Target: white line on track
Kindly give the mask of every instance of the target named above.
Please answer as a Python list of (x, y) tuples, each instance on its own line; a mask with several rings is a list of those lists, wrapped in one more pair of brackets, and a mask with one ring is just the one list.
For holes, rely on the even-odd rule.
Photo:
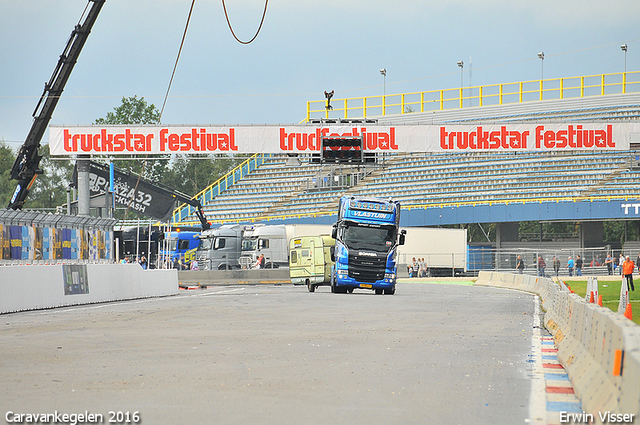
[(532, 344), (532, 356), (533, 364), (531, 382), (531, 391), (529, 407), (529, 418), (524, 422), (539, 425), (547, 425), (546, 399), (546, 390), (544, 372), (542, 365), (541, 338), (542, 337), (540, 329), (541, 323), (540, 318), (541, 310), (539, 297), (537, 295), (534, 297), (535, 309), (533, 321)]
[(187, 295), (177, 296), (172, 296), (152, 297), (140, 299), (124, 300), (87, 305), (75, 305), (63, 306), (51, 309), (35, 311), (29, 311), (19, 312), (20, 314), (29, 315), (45, 315), (54, 313), (69, 312), (97, 309), (126, 304), (139, 304), (153, 301), (170, 300), (180, 299), (186, 297), (199, 297), (233, 293), (246, 290), (242, 287), (240, 288), (236, 288), (217, 291), (210, 291)]

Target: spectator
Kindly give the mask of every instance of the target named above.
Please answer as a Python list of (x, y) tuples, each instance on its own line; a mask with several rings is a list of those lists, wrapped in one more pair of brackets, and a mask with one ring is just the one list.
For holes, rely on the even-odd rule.
[(577, 258), (575, 262), (576, 274), (576, 276), (582, 276), (583, 261), (580, 255), (577, 255)]
[(265, 261), (264, 256), (262, 253), (257, 259), (255, 263), (252, 268), (255, 269), (260, 269), (264, 268), (265, 264)]
[(621, 276), (623, 275), (622, 266), (625, 260), (625, 258), (622, 253), (621, 253), (618, 260), (619, 273)]
[(196, 259), (194, 258), (195, 259), (191, 262), (190, 269), (196, 271), (194, 270), (199, 270), (199, 265)]
[(418, 277), (419, 266), (419, 262), (414, 258), (413, 257), (412, 266), (412, 273), (411, 277)]
[(538, 275), (542, 277), (546, 276), (545, 275), (546, 263), (542, 256), (540, 255), (538, 258)]
[(575, 263), (571, 256), (569, 256), (568, 259), (567, 266), (570, 278), (572, 275), (573, 277), (573, 271)]
[(516, 269), (518, 270), (519, 274), (523, 274), (523, 271), (525, 267), (524, 261), (519, 254), (517, 257), (517, 264)]
[(424, 258), (421, 259), (420, 268), (421, 266), (420, 275), (422, 277), (427, 277), (428, 273), (427, 272), (427, 264)]
[(607, 254), (607, 256), (605, 260), (605, 265), (607, 266), (608, 274), (609, 275), (613, 275), (613, 259), (612, 259), (610, 254)]
[(142, 256), (140, 259), (139, 263), (143, 270), (146, 270), (148, 266), (148, 264), (145, 256)]
[(559, 258), (558, 260), (554, 255), (553, 260), (553, 266), (556, 278), (557, 277), (559, 276), (559, 272), (561, 265)]
[(634, 262), (630, 260), (630, 256), (626, 256), (626, 259), (622, 266), (624, 276), (627, 281), (628, 286), (628, 290), (634, 291), (633, 277), (632, 276), (635, 266)]

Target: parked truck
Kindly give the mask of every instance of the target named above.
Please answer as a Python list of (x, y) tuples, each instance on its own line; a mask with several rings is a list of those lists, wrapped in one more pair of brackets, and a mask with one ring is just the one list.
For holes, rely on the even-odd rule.
[(224, 270), (240, 268), (238, 260), (240, 258), (242, 237), (244, 226), (237, 224), (231, 225), (223, 225), (217, 228), (203, 231), (199, 236), (200, 240), (196, 255), (200, 269), (209, 270)]
[(178, 232), (164, 232), (164, 240), (160, 247), (160, 257), (167, 261), (173, 262), (176, 259), (182, 262), (182, 264), (189, 264), (195, 258), (196, 250), (199, 244), (199, 232), (183, 231)]
[(332, 226), (300, 225), (270, 225), (258, 224), (248, 225), (234, 224), (232, 225), (223, 225), (217, 228), (204, 231), (200, 234), (200, 243), (196, 256), (201, 269), (210, 270), (218, 270), (248, 268), (253, 268), (261, 254), (265, 259), (264, 268), (276, 268), (289, 265), (289, 240), (298, 235), (318, 235), (322, 233), (330, 233)]
[(462, 276), (466, 273), (467, 265), (467, 229), (412, 227), (410, 230), (411, 236), (405, 245), (398, 249), (398, 263), (410, 266), (413, 258), (417, 260), (423, 258), (427, 265), (426, 276)]
[(356, 288), (373, 289), (376, 294), (395, 294), (397, 273), (397, 247), (404, 244), (406, 232), (399, 229), (400, 211), (400, 202), (373, 198), (360, 198), (344, 196), (339, 201), (338, 218), (332, 230), (332, 236), (335, 240), (334, 261), (331, 276), (331, 289), (333, 293), (342, 293), (351, 292)]
[(240, 265), (244, 268), (250, 268), (257, 263), (258, 258), (263, 255), (265, 260), (264, 264), (264, 268), (277, 268), (288, 264), (288, 243), (285, 225), (268, 225), (258, 224), (245, 226), (242, 236), (241, 255), (239, 259)]
[(334, 263), (331, 258), (331, 253), (335, 246), (335, 240), (329, 235), (321, 235), (317, 236), (300, 236), (291, 238), (289, 244), (289, 265), (291, 282), (295, 285), (306, 285), (309, 292), (314, 292), (317, 286), (330, 285), (331, 281), (331, 270)]

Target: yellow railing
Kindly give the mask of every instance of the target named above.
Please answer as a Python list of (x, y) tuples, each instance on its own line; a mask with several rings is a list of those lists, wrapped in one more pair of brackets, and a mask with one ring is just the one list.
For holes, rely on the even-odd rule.
[[(225, 175), (195, 195), (192, 199), (198, 199), (204, 205), (211, 200), (259, 166), (263, 161), (265, 156), (270, 156), (270, 154), (261, 153), (254, 154)], [(171, 223), (179, 223), (184, 224), (183, 220), (195, 211), (195, 207), (185, 204), (181, 204), (174, 210)], [(197, 226), (201, 223), (191, 222)]]
[(533, 101), (576, 98), (640, 92), (640, 71), (631, 72), (594, 75), (553, 79), (535, 80), (511, 83), (486, 85), (408, 93), (339, 99), (331, 99), (332, 109), (326, 109), (326, 100), (307, 101), (307, 120), (322, 118), (364, 118), (374, 116), (379, 116), (458, 109), (466, 107), (480, 107), (484, 106), (514, 104)]

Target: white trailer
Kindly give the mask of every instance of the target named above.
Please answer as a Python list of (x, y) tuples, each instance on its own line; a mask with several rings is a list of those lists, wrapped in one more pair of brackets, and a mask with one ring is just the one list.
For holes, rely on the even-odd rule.
[(458, 276), (466, 274), (467, 260), (467, 229), (430, 228), (424, 227), (409, 227), (403, 229), (407, 231), (404, 245), (399, 247), (399, 264), (411, 264), (413, 258), (420, 259), (424, 258), (427, 265), (428, 276)]

